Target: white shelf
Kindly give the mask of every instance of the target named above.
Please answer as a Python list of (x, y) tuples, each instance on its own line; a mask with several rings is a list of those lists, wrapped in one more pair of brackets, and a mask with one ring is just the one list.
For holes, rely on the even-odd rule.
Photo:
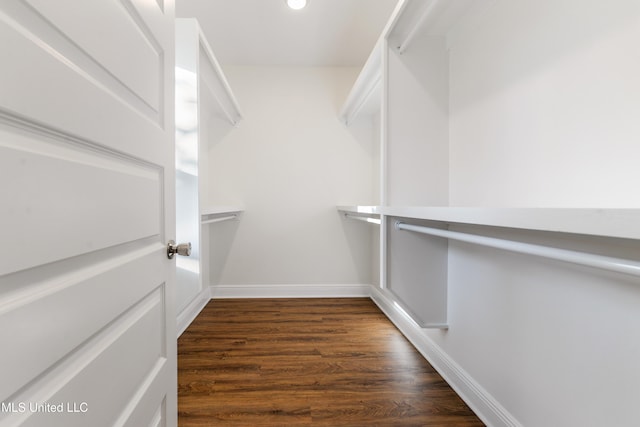
[(177, 66), (193, 72), (197, 69), (200, 75), (201, 89), (208, 91), (216, 102), (216, 109), (211, 112), (226, 119), (232, 126), (236, 126), (242, 119), (242, 114), (238, 103), (220, 65), (215, 56), (196, 19), (190, 18), (177, 18), (176, 23), (177, 32), (183, 36), (177, 40), (176, 61)]
[(458, 23), (471, 13), (485, 8), (492, 0), (403, 0), (397, 16), (393, 18), (388, 27), (386, 36), (390, 41), (390, 47), (402, 53), (409, 49), (416, 37), (449, 36), (455, 29)]
[(339, 115), (340, 120), (347, 126), (351, 125), (359, 116), (369, 116), (381, 110), (382, 94), (382, 52), (383, 46), (382, 39), (380, 39), (371, 53), (352, 88), (343, 106)]
[(237, 219), (243, 211), (243, 209), (237, 207), (225, 206), (221, 206), (219, 207), (213, 207), (203, 210), (201, 214), (201, 224), (203, 225)]
[(359, 214), (369, 216), (380, 216), (380, 206), (337, 206), (337, 210), (344, 213), (355, 214)]
[(339, 115), (340, 120), (347, 126), (351, 125), (358, 117), (365, 116), (369, 116), (376, 113), (381, 110), (382, 104), (382, 88), (383, 52), (386, 47), (385, 40), (398, 19), (402, 11), (405, 7), (406, 0), (401, 0), (397, 5), (354, 84), (341, 109)]
[(640, 209), (601, 209), (579, 208), (483, 208), (461, 207), (393, 207), (371, 206), (338, 206), (339, 211), (362, 214), (379, 215), (462, 224), (493, 226), (531, 230), (621, 238), (640, 239)]
[(243, 212), (245, 210), (243, 208), (231, 206), (215, 206), (206, 208), (201, 211), (201, 216), (210, 216), (230, 214), (239, 213)]

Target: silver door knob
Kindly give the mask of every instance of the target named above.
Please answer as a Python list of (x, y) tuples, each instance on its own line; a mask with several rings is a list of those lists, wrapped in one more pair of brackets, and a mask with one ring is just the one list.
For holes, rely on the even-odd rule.
[(172, 259), (176, 253), (177, 254), (183, 256), (191, 256), (191, 242), (186, 243), (176, 244), (174, 240), (170, 240), (167, 245), (167, 258)]

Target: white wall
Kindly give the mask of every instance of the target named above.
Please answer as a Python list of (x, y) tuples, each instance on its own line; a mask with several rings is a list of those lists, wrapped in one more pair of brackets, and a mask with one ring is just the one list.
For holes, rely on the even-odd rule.
[(443, 42), (437, 38), (416, 39), (412, 48), (401, 55), (391, 48), (388, 57), (388, 105), (387, 130), (389, 143), (386, 148), (386, 200), (389, 205), (409, 206), (414, 205), (446, 206), (448, 202), (448, 92), (447, 88), (448, 74), (447, 52)]
[(355, 68), (231, 67), (226, 67), (225, 72), (243, 110), (244, 119), (239, 127), (209, 149), (209, 205), (239, 205), (245, 209), (234, 236), (219, 282), (224, 285), (261, 284), (293, 284), (298, 285), (371, 283), (370, 230), (367, 225), (341, 219), (334, 206), (342, 204), (367, 203), (374, 193), (372, 180), (373, 144), (356, 138), (338, 120), (337, 113), (359, 71)]
[[(450, 198), (451, 206), (534, 207), (640, 207), (638, 159), (640, 155), (640, 1), (594, 1), (571, 0), (537, 1), (496, 0), (453, 38), (450, 54)], [(454, 242), (449, 247), (449, 330), (424, 332), (524, 426), (566, 427), (571, 426), (637, 426), (640, 419), (640, 338), (640, 289), (638, 279)], [(638, 242), (620, 240), (580, 239), (581, 249), (640, 260)], [(540, 239), (540, 234), (522, 234), (474, 228), (470, 231), (491, 235), (497, 233), (512, 239)], [(571, 236), (545, 236), (541, 241), (562, 246), (578, 244)]]
[(640, 171), (637, 160), (640, 156), (640, 57), (637, 50), (640, 37), (640, 4), (637, 0), (591, 1), (574, 0), (524, 1), (497, 0), (463, 28), (452, 42), (450, 54), (450, 202), (451, 206), (608, 207), (640, 207), (640, 194), (636, 190), (636, 183), (640, 181)]

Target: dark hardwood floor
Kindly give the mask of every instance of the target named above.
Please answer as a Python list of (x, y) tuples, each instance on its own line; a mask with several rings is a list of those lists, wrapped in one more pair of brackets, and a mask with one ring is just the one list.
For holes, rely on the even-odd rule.
[(178, 414), (180, 427), (211, 426), (371, 426), (480, 426), (484, 425), (445, 382), (369, 299), (244, 299), (211, 301), (178, 340)]

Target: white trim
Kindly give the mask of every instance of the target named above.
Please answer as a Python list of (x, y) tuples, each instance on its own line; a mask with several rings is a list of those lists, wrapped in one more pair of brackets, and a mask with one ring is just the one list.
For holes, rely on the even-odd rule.
[(321, 284), (317, 285), (285, 284), (267, 285), (263, 284), (247, 285), (222, 285), (210, 286), (212, 299), (235, 298), (335, 298), (358, 297), (370, 297), (371, 293), (369, 284)]
[(393, 296), (386, 291), (375, 287), (371, 287), (371, 298), (374, 302), (423, 356), (428, 361), (486, 425), (492, 427), (523, 427), (520, 423), (492, 396), (479, 384), (439, 346), (425, 334), (423, 330), (405, 314), (393, 304)]
[(204, 287), (204, 289), (183, 309), (177, 317), (177, 337), (179, 338), (211, 299), (211, 292), (210, 287)]

